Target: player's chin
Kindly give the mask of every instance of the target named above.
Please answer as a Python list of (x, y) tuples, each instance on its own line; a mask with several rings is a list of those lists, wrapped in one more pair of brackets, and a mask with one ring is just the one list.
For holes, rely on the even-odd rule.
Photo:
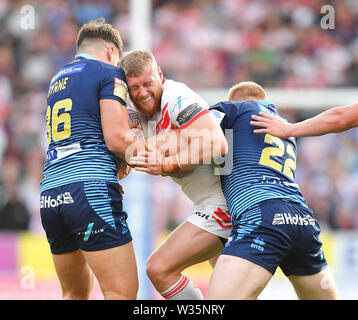
[(155, 113), (155, 109), (156, 109), (154, 101), (150, 101), (138, 103), (138, 105), (136, 105), (138, 111), (147, 116), (151, 116)]

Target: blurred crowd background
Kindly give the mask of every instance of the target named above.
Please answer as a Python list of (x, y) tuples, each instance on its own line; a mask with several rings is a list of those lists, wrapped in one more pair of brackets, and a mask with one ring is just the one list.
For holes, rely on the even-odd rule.
[[(152, 20), (153, 36), (152, 49), (166, 77), (181, 81), (193, 88), (229, 88), (238, 81), (253, 80), (268, 88), (320, 88), (353, 87), (358, 85), (358, 0), (321, 1), (317, 0), (183, 0), (179, 1), (153, 0)], [(76, 36), (80, 26), (93, 18), (102, 17), (119, 29), (124, 43), (124, 50), (128, 50), (129, 30), (128, 0), (52, 0), (42, 1), (30, 0), (20, 1), (0, 0), (0, 230), (29, 230), (33, 232), (42, 232), (39, 214), (39, 197), (46, 146), (45, 112), (48, 84), (55, 71), (74, 57)], [(312, 138), (302, 138), (298, 140), (299, 148), (297, 178), (304, 196), (314, 210), (322, 229), (358, 229), (358, 132), (354, 129), (344, 133)], [(191, 213), (190, 204), (169, 179), (153, 176), (152, 200), (163, 227), (172, 229)], [(331, 4), (335, 10), (335, 30), (322, 30), (319, 22), (322, 16), (319, 9), (326, 4)], [(29, 4), (35, 9), (35, 27), (28, 29), (22, 28), (20, 21), (23, 16), (20, 9)], [(322, 110), (286, 110), (289, 121), (301, 120)], [(284, 111), (286, 106), (277, 106)]]

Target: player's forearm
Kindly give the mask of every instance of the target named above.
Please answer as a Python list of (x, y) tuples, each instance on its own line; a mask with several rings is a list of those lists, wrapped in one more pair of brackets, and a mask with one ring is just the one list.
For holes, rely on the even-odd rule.
[(358, 105), (352, 105), (344, 107), (336, 107), (323, 112), (316, 116), (310, 119), (300, 122), (289, 125), (287, 132), (287, 136), (293, 136), (297, 137), (304, 136), (316, 136), (336, 132), (341, 132), (349, 129), (358, 125), (358, 120), (355, 114), (357, 111), (351, 112), (351, 111), (358, 108)]
[(121, 132), (116, 136), (113, 137), (110, 142), (106, 141), (108, 147), (110, 151), (114, 153), (120, 160), (129, 161), (130, 157), (136, 155), (140, 150), (145, 150), (145, 146), (144, 142), (139, 139), (130, 129), (126, 132)]
[(213, 159), (223, 156), (228, 152), (228, 145), (225, 137), (220, 131), (220, 134), (213, 134), (211, 139), (207, 139), (203, 137), (197, 137), (193, 139), (187, 144), (185, 148), (181, 147), (180, 152), (169, 156), (164, 158), (162, 170), (166, 173), (171, 173), (181, 171), (191, 170), (199, 165), (204, 164), (208, 164), (212, 163)]
[(171, 130), (167, 133), (154, 135), (146, 139), (146, 143), (150, 146), (160, 151), (165, 155), (167, 156), (174, 155), (179, 151), (179, 147), (181, 144), (181, 138), (178, 130)]

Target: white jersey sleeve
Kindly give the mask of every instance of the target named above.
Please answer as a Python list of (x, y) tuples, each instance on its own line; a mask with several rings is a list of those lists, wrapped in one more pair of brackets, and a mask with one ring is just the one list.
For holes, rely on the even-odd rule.
[(188, 126), (198, 118), (202, 115), (208, 112), (209, 104), (196, 93), (183, 83), (170, 80), (166, 79), (163, 85), (163, 92), (161, 105), (162, 109), (166, 108), (171, 122), (175, 128), (184, 128)]
[(154, 134), (155, 129), (153, 126), (153, 122), (149, 121), (149, 118), (142, 114), (137, 110), (133, 104), (129, 104), (127, 107), (128, 114), (129, 118), (129, 124), (132, 129), (130, 130), (134, 130), (138, 137), (142, 140), (151, 136)]

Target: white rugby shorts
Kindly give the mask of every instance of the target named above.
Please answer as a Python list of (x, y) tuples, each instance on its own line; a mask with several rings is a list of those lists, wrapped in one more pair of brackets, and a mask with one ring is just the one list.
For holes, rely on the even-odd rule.
[(195, 225), (200, 228), (218, 236), (225, 239), (228, 239), (232, 229), (231, 218), (228, 209), (226, 205), (217, 206), (213, 205), (203, 204), (194, 207), (194, 213), (185, 220)]

